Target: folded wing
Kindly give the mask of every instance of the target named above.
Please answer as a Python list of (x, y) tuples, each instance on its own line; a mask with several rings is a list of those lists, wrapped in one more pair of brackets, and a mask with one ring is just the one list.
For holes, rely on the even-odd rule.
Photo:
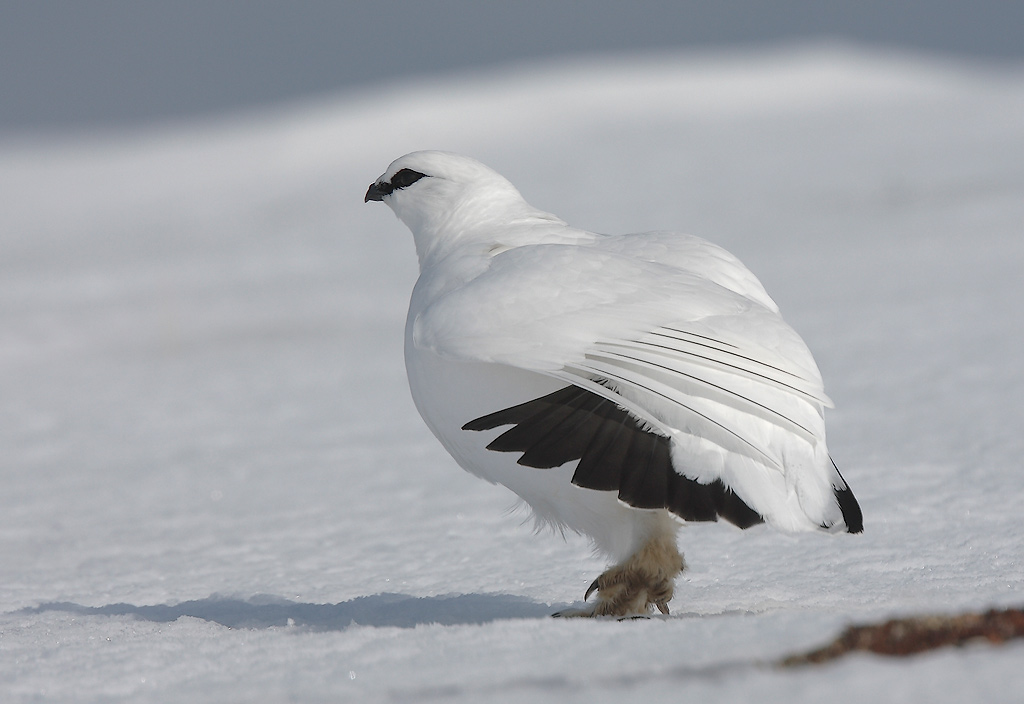
[[(519, 463), (536, 467), (580, 459), (574, 480), (582, 486), (618, 491), (621, 499), (640, 508), (649, 503), (678, 504), (678, 515), (721, 514), (739, 524), (750, 524), (752, 515), (791, 530), (854, 527), (852, 511), (846, 518), (837, 496), (848, 489), (827, 455), (822, 409), (830, 404), (811, 354), (797, 334), (784, 322), (751, 273), (713, 246), (714, 266), (696, 238), (685, 238), (702, 273), (686, 268), (678, 252), (669, 265), (626, 254), (621, 238), (608, 238), (608, 246), (542, 245), (513, 248), (494, 257), (484, 272), (449, 289), (418, 314), (414, 329), (415, 344), (450, 359), (499, 363), (546, 374), (571, 384), (566, 397), (535, 399), (527, 409), (502, 409), (466, 425), (469, 430), (500, 420), (515, 424), (491, 449), (524, 452)], [(651, 439), (616, 440), (628, 422)], [(743, 508), (726, 515), (721, 510), (734, 494)], [(660, 233), (659, 249), (669, 235)]]

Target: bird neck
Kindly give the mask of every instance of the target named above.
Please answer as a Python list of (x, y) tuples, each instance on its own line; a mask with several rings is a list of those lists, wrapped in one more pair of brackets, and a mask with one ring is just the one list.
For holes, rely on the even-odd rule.
[(457, 250), (474, 251), (485, 257), (512, 247), (548, 242), (554, 230), (566, 230), (566, 223), (555, 216), (535, 209), (521, 200), (517, 203), (489, 203), (483, 208), (461, 208), (454, 211), (445, 218), (434, 222), (422, 221), (415, 227), (409, 226), (413, 233), (421, 268), (448, 256)]

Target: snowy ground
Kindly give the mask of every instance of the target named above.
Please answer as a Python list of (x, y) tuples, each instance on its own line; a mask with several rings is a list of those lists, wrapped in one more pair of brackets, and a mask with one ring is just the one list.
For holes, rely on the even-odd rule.
[[(896, 615), (1024, 604), (1024, 542), (1020, 527), (1024, 441), (1024, 74), (824, 47), (753, 54), (565, 62), (386, 88), (268, 113), (124, 135), (0, 143), (0, 656), (0, 699), (6, 702), (559, 701), (1012, 701), (1024, 690), (1024, 644), (942, 651), (900, 662), (859, 655), (825, 667), (780, 672), (763, 663), (828, 641), (846, 624)], [(743, 532), (726, 525), (693, 525), (680, 538), (691, 568), (679, 583), (672, 617), (622, 623), (549, 619), (547, 614), (577, 600), (603, 566), (581, 538), (531, 533), (506, 491), (473, 479), (457, 468), (421, 424), (408, 396), (401, 353), (403, 315), (416, 270), (411, 237), (385, 208), (362, 204), (364, 189), (395, 157), (417, 148), (445, 148), (474, 155), (507, 175), (533, 204), (596, 231), (682, 228), (727, 246), (757, 273), (816, 355), (836, 409), (828, 414), (830, 447), (865, 510), (864, 536), (787, 536), (762, 526)]]

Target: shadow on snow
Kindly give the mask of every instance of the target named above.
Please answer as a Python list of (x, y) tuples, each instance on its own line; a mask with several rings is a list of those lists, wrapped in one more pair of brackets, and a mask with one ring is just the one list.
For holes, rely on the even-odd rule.
[(464, 624), (480, 624), (503, 619), (526, 619), (546, 617), (560, 608), (513, 595), (499, 594), (477, 594), (419, 597), (390, 593), (384, 593), (335, 604), (317, 604), (293, 602), (279, 597), (262, 595), (244, 599), (214, 595), (204, 599), (188, 601), (173, 605), (136, 605), (120, 603), (97, 607), (90, 607), (68, 602), (56, 602), (23, 609), (19, 613), (25, 614), (57, 611), (83, 615), (129, 615), (139, 619), (156, 622), (171, 622), (183, 616), (193, 617), (218, 623), (231, 628), (260, 628), (296, 626), (318, 631), (339, 631), (354, 625), (410, 628), (423, 624), (457, 625)]

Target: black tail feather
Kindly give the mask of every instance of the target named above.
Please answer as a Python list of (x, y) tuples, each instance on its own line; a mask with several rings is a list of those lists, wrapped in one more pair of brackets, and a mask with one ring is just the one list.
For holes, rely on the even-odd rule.
[(617, 492), (620, 501), (638, 508), (665, 508), (688, 521), (716, 521), (719, 516), (743, 528), (763, 522), (763, 518), (719, 480), (705, 485), (679, 474), (672, 465), (670, 440), (646, 429), (626, 411), (611, 401), (579, 387), (569, 386), (545, 396), (474, 419), (463, 426), (465, 430), (482, 431), (506, 425), (514, 425), (488, 444), (488, 449), (505, 452), (523, 452), (518, 464), (545, 469), (580, 460), (571, 482), (585, 488)]
[(849, 533), (859, 533), (863, 532), (863, 518), (862, 511), (856, 498), (843, 477), (834, 461), (830, 458), (836, 471), (845, 486), (842, 489), (834, 488), (835, 495), (841, 511)]

